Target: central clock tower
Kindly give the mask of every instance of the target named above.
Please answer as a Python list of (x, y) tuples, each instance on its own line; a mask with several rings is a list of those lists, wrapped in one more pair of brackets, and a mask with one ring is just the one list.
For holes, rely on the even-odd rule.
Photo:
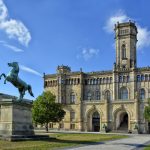
[(124, 68), (128, 69), (132, 68), (136, 68), (137, 63), (136, 60), (136, 52), (137, 34), (137, 28), (133, 22), (130, 21), (125, 23), (120, 23), (118, 22), (115, 26), (115, 32), (116, 50), (116, 64), (117, 68)]

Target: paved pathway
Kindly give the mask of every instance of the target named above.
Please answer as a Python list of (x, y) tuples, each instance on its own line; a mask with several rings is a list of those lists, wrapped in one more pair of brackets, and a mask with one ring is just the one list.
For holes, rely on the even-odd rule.
[(124, 139), (117, 140), (104, 142), (99, 143), (94, 145), (90, 145), (79, 147), (68, 149), (66, 150), (135, 150), (139, 149), (138, 150), (143, 148), (146, 143), (150, 142), (150, 135), (146, 135), (142, 134), (144, 135), (133, 135), (128, 138)]

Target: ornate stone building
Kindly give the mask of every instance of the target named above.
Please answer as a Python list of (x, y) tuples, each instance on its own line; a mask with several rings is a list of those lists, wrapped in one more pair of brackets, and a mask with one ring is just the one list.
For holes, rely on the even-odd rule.
[(147, 105), (147, 100), (150, 96), (150, 67), (138, 68), (137, 65), (136, 51), (137, 35), (137, 29), (136, 24), (130, 21), (125, 23), (117, 23), (115, 26), (116, 58), (116, 62), (112, 70), (108, 71), (99, 71), (86, 73), (81, 70), (77, 72), (72, 72), (70, 67), (66, 66), (58, 66), (56, 74), (50, 74), (44, 75), (44, 85), (45, 91), (50, 91), (56, 95), (56, 101), (64, 104), (64, 109), (66, 113), (64, 120), (58, 124), (50, 124), (50, 127), (57, 128), (61, 128), (65, 130), (69, 130), (92, 131), (103, 131), (104, 129), (113, 130), (121, 130), (127, 132), (136, 132), (138, 131), (144, 133), (148, 131), (148, 125), (144, 118), (143, 114), (145, 105)]

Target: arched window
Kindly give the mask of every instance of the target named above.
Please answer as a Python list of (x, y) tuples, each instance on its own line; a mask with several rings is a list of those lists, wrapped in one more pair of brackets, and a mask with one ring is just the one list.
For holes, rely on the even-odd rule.
[(96, 91), (96, 100), (100, 100), (100, 92), (98, 91)]
[(70, 102), (71, 104), (75, 104), (75, 93), (73, 91), (70, 95)]
[(107, 85), (109, 82), (109, 78), (107, 76), (106, 81)]
[(148, 75), (146, 73), (145, 77), (145, 81), (148, 81)]
[(144, 81), (144, 75), (141, 75), (141, 81)]
[(125, 59), (126, 57), (126, 47), (124, 43), (122, 46), (122, 59)]
[(100, 78), (100, 85), (102, 82), (102, 78)]
[(87, 79), (83, 80), (85, 81), (85, 85), (87, 85), (88, 81), (87, 83)]
[(138, 82), (142, 81), (140, 79), (140, 75), (137, 75), (137, 82)]
[(78, 78), (78, 83), (76, 84), (80, 84), (80, 78)]
[(109, 90), (108, 89), (105, 93), (105, 99), (109, 101), (111, 100), (111, 94)]
[(140, 98), (141, 100), (145, 99), (145, 90), (144, 89), (140, 89)]
[(122, 82), (122, 76), (119, 76), (119, 82)]
[(76, 85), (77, 83), (76, 77), (75, 79), (73, 79), (73, 80), (74, 83), (72, 84)]
[(93, 79), (90, 79), (90, 84), (93, 85)]
[(120, 90), (120, 99), (124, 99), (122, 100), (128, 99), (128, 91), (126, 87), (122, 87)]
[(104, 77), (103, 79), (103, 83), (104, 85), (106, 81)]
[(112, 77), (110, 77), (110, 83), (112, 83)]
[(91, 100), (92, 99), (92, 95), (89, 91), (87, 94), (87, 100)]
[(96, 79), (93, 79), (93, 84), (96, 85)]
[(127, 77), (127, 82), (131, 81), (130, 80), (130, 77), (128, 75)]
[(123, 76), (123, 82), (127, 81), (126, 80), (126, 76)]

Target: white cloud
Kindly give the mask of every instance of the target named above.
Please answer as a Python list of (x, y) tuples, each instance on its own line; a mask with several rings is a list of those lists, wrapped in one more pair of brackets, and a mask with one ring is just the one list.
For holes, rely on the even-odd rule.
[[(113, 28), (114, 30), (114, 25), (118, 22), (123, 23), (121, 22), (126, 22), (130, 20), (135, 20), (125, 14), (122, 10), (119, 10), (119, 11), (108, 19), (105, 26), (104, 27), (105, 31), (109, 33), (113, 33), (114, 32)], [(149, 31), (146, 27), (142, 27), (138, 24), (136, 24), (137, 26), (138, 31), (137, 38), (138, 40), (137, 45), (138, 49), (143, 49), (141, 48), (146, 47), (150, 46), (150, 29)]]
[(77, 58), (81, 58), (81, 57), (85, 59), (83, 60), (87, 60), (86, 61), (93, 57), (97, 56), (99, 52), (99, 49), (89, 48), (90, 49), (86, 48), (83, 48), (81, 52), (81, 54), (77, 55)]
[(4, 45), (3, 46), (8, 48), (14, 51), (15, 52), (23, 52), (24, 50), (16, 47), (12, 45), (11, 45), (4, 41), (0, 41), (0, 44)]
[(42, 77), (42, 74), (37, 71), (35, 71), (35, 70), (30, 68), (23, 65), (19, 65), (21, 70), (34, 74), (39, 76)]
[(138, 31), (137, 40), (138, 38), (137, 46), (140, 50), (141, 48), (150, 46), (150, 29), (149, 31), (146, 27), (144, 28), (143, 28), (138, 25)]
[(9, 18), (8, 13), (8, 12), (7, 8), (3, 2), (3, 0), (0, 0), (0, 29), (5, 31), (5, 32), (8, 36), (8, 38), (13, 39), (17, 39), (22, 45), (27, 46), (28, 46), (29, 43), (31, 39), (31, 35), (30, 33), (24, 24), (20, 21), (13, 19)]

